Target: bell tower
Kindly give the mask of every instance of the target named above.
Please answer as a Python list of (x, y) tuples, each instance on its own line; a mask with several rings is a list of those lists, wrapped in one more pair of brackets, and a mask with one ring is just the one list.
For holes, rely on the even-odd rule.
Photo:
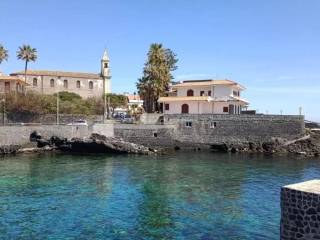
[(109, 67), (110, 60), (106, 48), (103, 55), (103, 56), (101, 60), (101, 77), (103, 78), (104, 82), (103, 87), (104, 85), (104, 93), (110, 93), (111, 91), (111, 76), (110, 65)]

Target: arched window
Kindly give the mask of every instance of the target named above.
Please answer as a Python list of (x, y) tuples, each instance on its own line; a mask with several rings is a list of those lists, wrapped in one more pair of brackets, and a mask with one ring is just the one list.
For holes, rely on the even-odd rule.
[(55, 82), (54, 79), (51, 79), (50, 82), (50, 87), (54, 87), (55, 86)]
[(108, 68), (108, 63), (104, 63), (104, 68)]
[(194, 96), (194, 91), (191, 89), (190, 88), (187, 92), (187, 96)]
[(65, 79), (63, 83), (64, 88), (68, 88), (68, 80)]
[(77, 81), (76, 83), (76, 87), (79, 88), (81, 87), (81, 85), (80, 81)]
[(89, 89), (93, 89), (93, 82), (91, 80), (89, 83)]
[(183, 104), (181, 107), (181, 113), (184, 114), (188, 114), (189, 112), (189, 108), (188, 104)]
[(37, 86), (37, 78), (33, 78), (33, 86)]

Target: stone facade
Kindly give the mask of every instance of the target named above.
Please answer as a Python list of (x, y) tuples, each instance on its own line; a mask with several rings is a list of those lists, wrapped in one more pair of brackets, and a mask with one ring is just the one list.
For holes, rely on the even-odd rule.
[(281, 189), (281, 229), (280, 227), (281, 240), (302, 239), (306, 239), (311, 240), (316, 239), (320, 239), (320, 180), (313, 180), (302, 183), (285, 186)]

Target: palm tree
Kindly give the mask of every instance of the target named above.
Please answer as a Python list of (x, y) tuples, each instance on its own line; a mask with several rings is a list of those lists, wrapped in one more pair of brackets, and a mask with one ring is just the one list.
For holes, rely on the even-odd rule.
[(17, 54), (17, 58), (25, 61), (25, 81), (26, 83), (27, 72), (28, 62), (33, 61), (31, 62), (35, 62), (37, 59), (37, 50), (29, 45), (23, 45), (18, 49)]
[(3, 47), (4, 46), (0, 44), (0, 65), (3, 61), (7, 61), (8, 59), (8, 51)]

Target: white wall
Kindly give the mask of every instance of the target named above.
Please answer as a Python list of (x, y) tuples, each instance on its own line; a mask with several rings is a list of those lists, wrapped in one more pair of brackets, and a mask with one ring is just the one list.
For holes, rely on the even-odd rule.
[(166, 114), (180, 114), (182, 105), (186, 103), (187, 104), (189, 105), (189, 113), (192, 114), (199, 114), (197, 113), (204, 114), (213, 114), (211, 113), (218, 114), (229, 114), (223, 112), (223, 107), (228, 107), (229, 103), (218, 102), (212, 103), (214, 102), (199, 102), (199, 106), (198, 107), (198, 102), (188, 101), (190, 102), (182, 102), (178, 101), (180, 102), (174, 102), (168, 103), (169, 105), (169, 110), (164, 110), (165, 115)]
[(194, 86), (192, 87), (188, 87), (178, 88), (177, 92), (177, 96), (187, 96), (187, 92), (190, 88), (191, 89), (194, 91), (194, 96), (200, 96), (200, 91), (205, 91), (205, 95), (206, 93), (208, 96), (208, 91), (212, 91), (211, 86), (198, 87), (194, 87)]

